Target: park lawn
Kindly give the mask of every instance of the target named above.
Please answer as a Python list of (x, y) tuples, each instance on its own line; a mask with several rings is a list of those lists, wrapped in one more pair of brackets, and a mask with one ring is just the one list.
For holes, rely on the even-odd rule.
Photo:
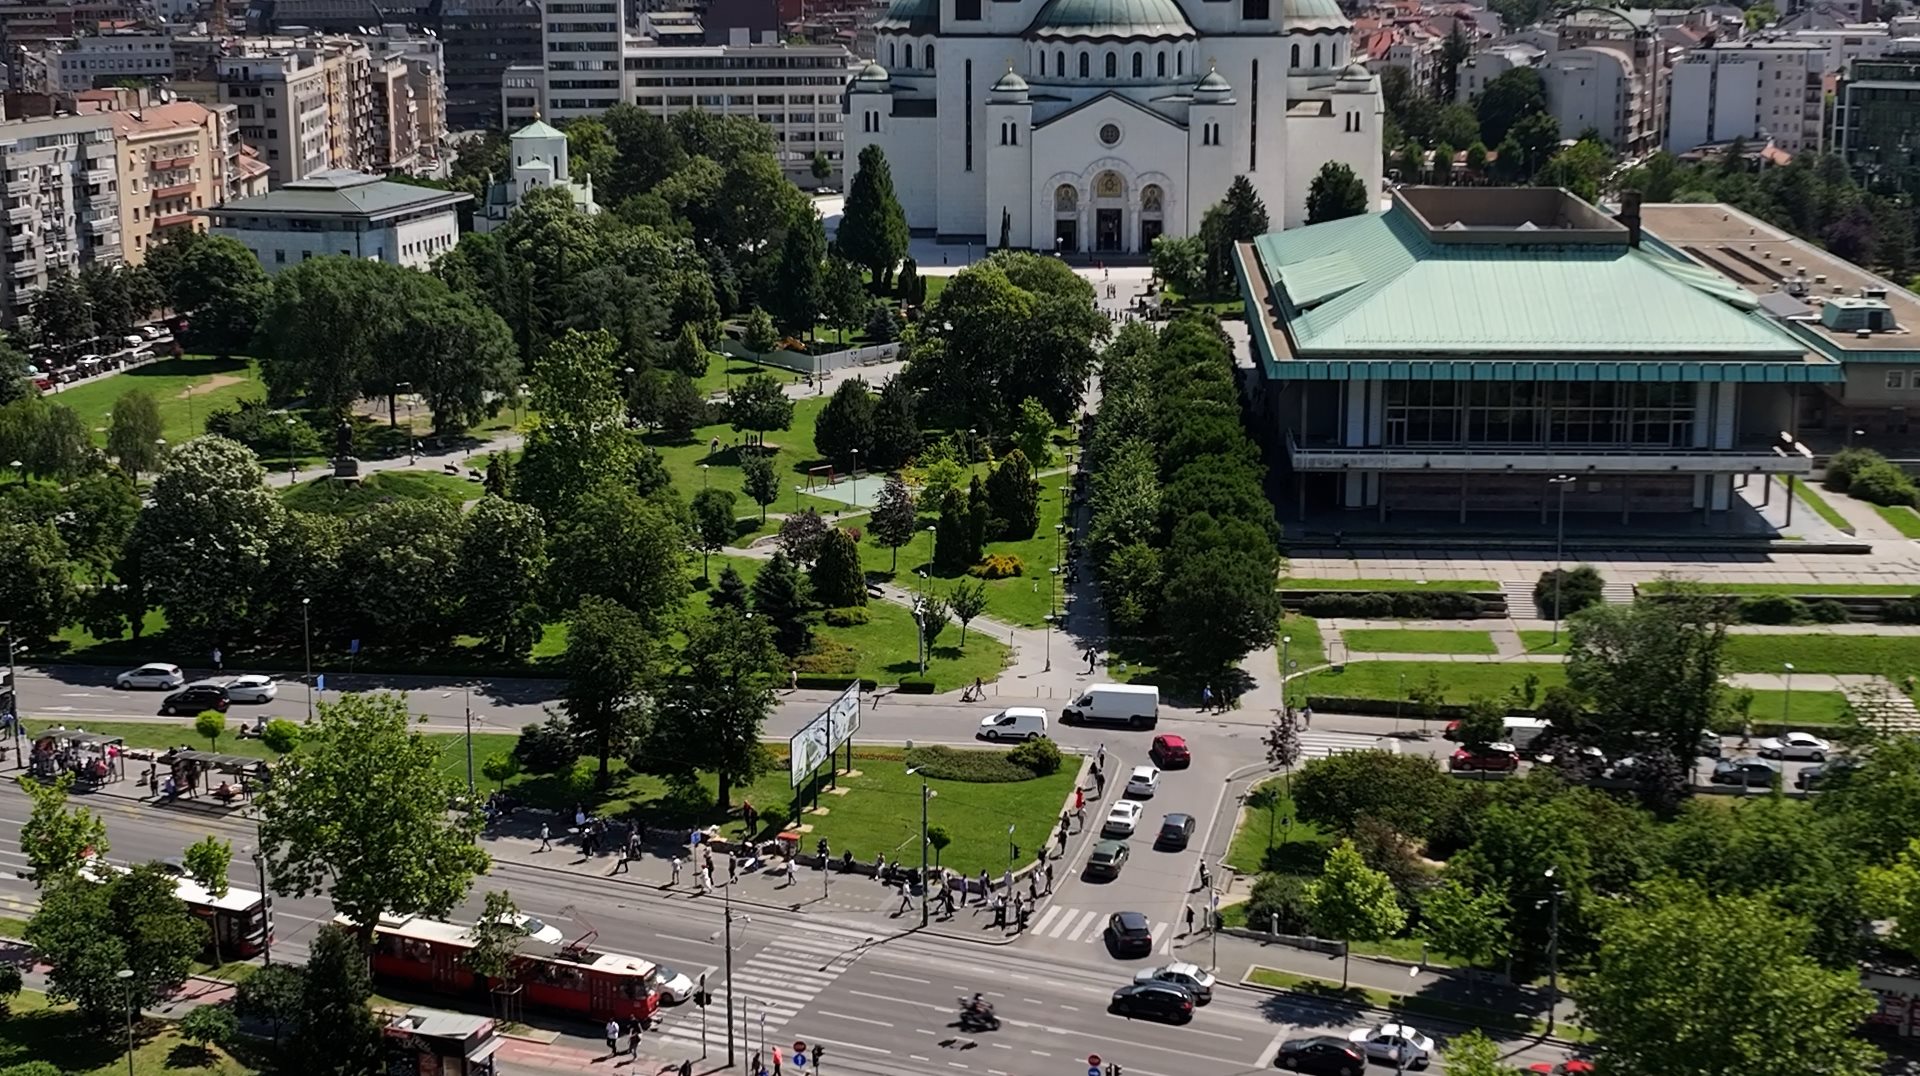
[(1920, 672), (1920, 636), (1883, 636), (1812, 633), (1797, 634), (1728, 634), (1723, 648), (1726, 671), (1781, 673), (1785, 663), (1792, 662), (1796, 673), (1859, 674), (1882, 674), (1896, 680), (1909, 673)]
[(1556, 643), (1553, 631), (1523, 630), (1517, 632), (1523, 647), (1528, 653), (1557, 654), (1565, 655), (1571, 637), (1567, 631), (1562, 630)]
[(1920, 538), (1920, 515), (1912, 507), (1904, 505), (1887, 506), (1872, 505), (1873, 509), (1886, 521), (1893, 526), (1906, 538)]
[(718, 352), (710, 352), (706, 372), (693, 382), (702, 395), (723, 394), (734, 381), (757, 374), (766, 374), (785, 384), (801, 380), (802, 375), (787, 369), (741, 357), (731, 357)]
[(246, 399), (264, 398), (265, 392), (256, 363), (242, 356), (224, 359), (205, 356), (187, 356), (165, 359), (50, 394), (50, 401), (73, 409), (93, 435), (95, 442), (104, 446), (110, 413), (122, 394), (140, 388), (154, 397), (162, 419), (162, 436), (171, 444), (179, 444), (203, 432), (207, 415)]
[[(1340, 1003), (1389, 1010), (1394, 1013), (1435, 1018), (1477, 1027), (1531, 1035), (1545, 1035), (1545, 1022), (1520, 1013), (1492, 1009), (1442, 999), (1360, 987), (1341, 988), (1336, 980), (1297, 974), (1257, 965), (1249, 970), (1245, 981), (1255, 985), (1296, 992)], [(1578, 1025), (1562, 1021), (1557, 1034), (1579, 1041), (1591, 1039), (1591, 1033)]]
[(48, 1062), (67, 1076), (195, 1076), (245, 1076), (261, 1070), (217, 1049), (204, 1065), (198, 1048), (184, 1042), (165, 1021), (145, 1020), (135, 1027), (137, 1045), (130, 1068), (126, 1057), (124, 1033), (104, 1034), (81, 1019), (69, 1005), (55, 1005), (40, 991), (25, 990), (9, 1001), (10, 1015), (0, 1022), (0, 1068), (35, 1060)]
[(1275, 585), (1282, 590), (1412, 591), (1424, 590), (1474, 592), (1498, 591), (1501, 587), (1496, 582), (1481, 580), (1419, 580), (1397, 579), (1332, 579), (1293, 577), (1281, 577)]
[(485, 494), (483, 486), (459, 476), (428, 470), (371, 471), (360, 482), (344, 482), (325, 477), (314, 479), (290, 488), (280, 487), (276, 491), (284, 504), (294, 510), (332, 515), (356, 515), (378, 503), (390, 500), (439, 499), (458, 507)]
[(1748, 712), (1753, 722), (1760, 724), (1785, 721), (1792, 724), (1847, 725), (1854, 723), (1853, 711), (1845, 695), (1838, 691), (1796, 690), (1791, 693), (1790, 705), (1785, 690), (1755, 689), (1753, 693), (1753, 702)]
[(1225, 860), (1227, 865), (1242, 874), (1252, 875), (1266, 871), (1305, 874), (1318, 873), (1332, 839), (1312, 824), (1297, 819), (1298, 812), (1287, 792), (1288, 778), (1277, 775), (1249, 789), (1249, 801), (1257, 788), (1271, 787), (1279, 794), (1275, 803), (1267, 808), (1245, 803)]
[(0, 916), (0, 938), (19, 940), (24, 939), (27, 923), (27, 919), (11, 916)]
[(1340, 633), (1349, 650), (1378, 653), (1413, 653), (1491, 655), (1497, 652), (1489, 631), (1457, 630), (1380, 629), (1347, 629)]
[(1347, 664), (1341, 671), (1324, 671), (1313, 676), (1312, 689), (1315, 693), (1344, 697), (1387, 700), (1404, 699), (1407, 692), (1426, 682), (1430, 673), (1438, 677), (1445, 703), (1465, 703), (1477, 696), (1503, 698), (1511, 689), (1522, 687), (1530, 674), (1538, 678), (1537, 691), (1565, 684), (1564, 667), (1560, 664), (1516, 662), (1458, 662), (1360, 661)]
[(1811, 483), (1801, 482), (1795, 485), (1796, 491), (1817, 514), (1828, 523), (1837, 529), (1850, 533), (1853, 529), (1852, 525), (1846, 518), (1830, 505)]
[(932, 305), (946, 288), (952, 279), (952, 274), (922, 275), (925, 288), (925, 302), (923, 309)]
[(1326, 663), (1327, 657), (1324, 644), (1317, 620), (1298, 613), (1283, 613), (1281, 623), (1276, 634), (1275, 645), (1279, 647), (1281, 638), (1287, 639), (1283, 661), (1294, 663), (1296, 671), (1310, 669)]
[[(1007, 624), (1035, 628), (1044, 627), (1056, 601), (1054, 568), (1057, 557), (1065, 556), (1065, 538), (1054, 529), (1061, 519), (1065, 476), (1053, 475), (1042, 478), (1035, 533), (1027, 539), (987, 542), (982, 555), (1017, 555), (1025, 566), (1021, 575), (986, 582), (988, 603), (984, 616)], [(919, 586), (920, 573), (929, 568), (933, 536), (924, 529), (936, 522), (932, 515), (921, 515), (921, 530), (909, 544), (900, 548), (896, 571), (894, 551), (863, 536), (861, 547), (862, 568), (871, 576), (899, 580), (903, 586)], [(944, 596), (963, 575), (934, 575), (935, 590)], [(1063, 587), (1057, 597), (1064, 612), (1065, 592)]]
[[(741, 466), (743, 435), (724, 423), (699, 427), (688, 442), (676, 442), (659, 433), (648, 433), (643, 440), (658, 451), (680, 495), (689, 500), (705, 488), (726, 489), (736, 494), (736, 516), (758, 520), (760, 509), (743, 491)], [(814, 427), (828, 397), (818, 396), (795, 401), (791, 426), (786, 431), (769, 431), (765, 444), (775, 450), (774, 464), (782, 485), (782, 496), (769, 506), (769, 511), (790, 512), (811, 506), (830, 518), (849, 509), (844, 503), (805, 495), (795, 488), (806, 484), (809, 467), (822, 463), (813, 446)], [(710, 453), (710, 444), (717, 437), (721, 449)]]

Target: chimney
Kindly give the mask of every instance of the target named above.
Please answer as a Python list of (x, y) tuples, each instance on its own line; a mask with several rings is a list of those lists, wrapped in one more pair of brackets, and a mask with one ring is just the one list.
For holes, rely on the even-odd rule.
[(1620, 209), (1616, 219), (1627, 229), (1629, 245), (1634, 248), (1640, 247), (1642, 226), (1641, 214), (1642, 192), (1631, 189), (1621, 191)]

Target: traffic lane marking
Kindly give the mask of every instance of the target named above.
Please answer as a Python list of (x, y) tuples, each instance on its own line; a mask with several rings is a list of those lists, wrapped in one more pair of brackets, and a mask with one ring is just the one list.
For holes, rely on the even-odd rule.
[[(1074, 1035), (1110, 1043), (1117, 1043), (1141, 1050), (1155, 1050), (1237, 1066), (1245, 1064), (1243, 1060), (1196, 1053), (1176, 1046), (1156, 1045), (1118, 1038), (1095, 1031), (1059, 1027), (1035, 1022), (1003, 1017), (1003, 1025), (1011, 1027), (1022, 1027), (1043, 1032), (1051, 1036)], [(907, 999), (895, 998), (853, 990), (848, 993), (879, 1001), (889, 1001), (946, 1013), (950, 1007)], [(1245, 1043), (1245, 1038), (1185, 1026), (1178, 1029), (1183, 1032), (1204, 1034), (1210, 1037)], [(1114, 1015), (1115, 1020), (1129, 1019)]]

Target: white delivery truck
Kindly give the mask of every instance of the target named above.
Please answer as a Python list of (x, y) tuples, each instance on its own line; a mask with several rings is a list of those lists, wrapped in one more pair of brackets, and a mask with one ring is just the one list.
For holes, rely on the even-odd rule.
[(1122, 725), (1138, 729), (1149, 729), (1157, 726), (1159, 699), (1158, 687), (1151, 685), (1117, 684), (1093, 684), (1061, 709), (1061, 721), (1067, 724), (1107, 724)]

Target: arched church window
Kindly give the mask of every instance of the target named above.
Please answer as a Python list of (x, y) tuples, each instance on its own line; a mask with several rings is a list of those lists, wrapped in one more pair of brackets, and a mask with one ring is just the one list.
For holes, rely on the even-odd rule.
[(1131, 70), (1132, 77), (1137, 79), (1142, 77), (1143, 73), (1143, 55), (1137, 52), (1132, 55)]
[(898, 55), (897, 54), (897, 47), (895, 43), (890, 42), (888, 48), (888, 66), (891, 67), (897, 66)]
[(1065, 55), (1063, 50), (1057, 50), (1055, 59), (1056, 61), (1055, 65), (1056, 77), (1063, 78), (1066, 76), (1066, 70)]
[(1164, 51), (1156, 53), (1156, 73), (1157, 77), (1163, 78), (1167, 75), (1166, 55)]
[(1316, 69), (1322, 67), (1322, 44), (1316, 43), (1313, 49), (1313, 64)]
[(1094, 188), (1095, 197), (1109, 199), (1124, 197), (1125, 192), (1125, 181), (1117, 172), (1109, 170), (1101, 173), (1096, 177)]
[(1078, 68), (1079, 77), (1083, 79), (1090, 77), (1090, 57), (1088, 53), (1082, 52), (1079, 56)]
[(1072, 212), (1077, 210), (1078, 195), (1076, 188), (1069, 184), (1062, 184), (1056, 189), (1054, 201), (1055, 212)]
[(1176, 52), (1176, 75), (1184, 75), (1184, 52)]
[(1142, 213), (1155, 214), (1163, 212), (1163, 190), (1158, 184), (1149, 184), (1142, 189), (1141, 200)]
[(1301, 66), (1302, 52), (1301, 47), (1297, 42), (1291, 46), (1291, 67), (1297, 69)]
[(906, 68), (911, 69), (915, 66), (914, 61), (914, 46), (910, 43), (905, 46), (905, 64)]
[(925, 69), (931, 73), (935, 68), (935, 53), (933, 44), (929, 43), (924, 48)]
[(1104, 64), (1105, 76), (1110, 79), (1118, 76), (1117, 56), (1113, 51), (1107, 51)]

